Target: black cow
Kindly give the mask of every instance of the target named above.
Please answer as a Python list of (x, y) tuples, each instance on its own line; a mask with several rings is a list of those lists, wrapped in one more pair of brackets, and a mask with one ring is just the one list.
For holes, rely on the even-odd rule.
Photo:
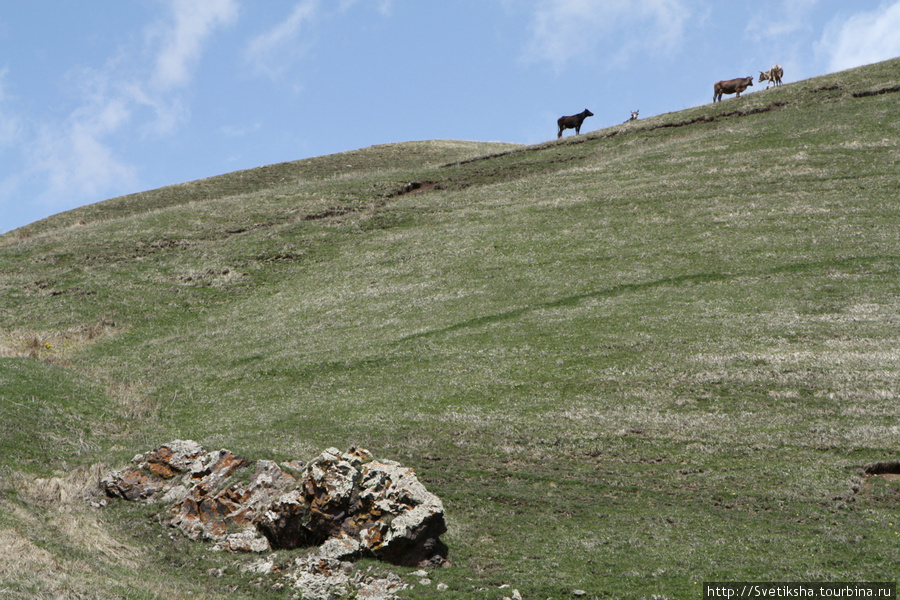
[(583, 112), (576, 115), (560, 117), (557, 122), (558, 126), (558, 139), (562, 137), (564, 129), (574, 128), (576, 132), (576, 135), (580, 133), (580, 128), (585, 118), (595, 115), (586, 108)]

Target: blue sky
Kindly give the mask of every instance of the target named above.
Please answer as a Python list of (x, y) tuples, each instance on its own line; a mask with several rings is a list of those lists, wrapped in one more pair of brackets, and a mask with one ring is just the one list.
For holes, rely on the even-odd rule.
[(900, 0), (336, 0), (8, 0), (0, 13), (0, 233), (58, 212), (117, 196), (252, 167), (394, 142), (443, 139), (536, 143), (556, 138), (556, 118), (588, 108), (596, 115), (585, 122), (582, 133), (622, 122), (636, 109), (645, 117), (709, 103), (715, 80), (753, 75), (779, 62), (789, 82), (900, 56)]

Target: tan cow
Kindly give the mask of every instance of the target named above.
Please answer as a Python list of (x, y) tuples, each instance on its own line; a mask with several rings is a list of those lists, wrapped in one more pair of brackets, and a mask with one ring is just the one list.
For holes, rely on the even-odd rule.
[(766, 89), (769, 89), (770, 83), (777, 87), (782, 85), (783, 68), (776, 63), (769, 71), (765, 72), (760, 71), (759, 82), (768, 81)]

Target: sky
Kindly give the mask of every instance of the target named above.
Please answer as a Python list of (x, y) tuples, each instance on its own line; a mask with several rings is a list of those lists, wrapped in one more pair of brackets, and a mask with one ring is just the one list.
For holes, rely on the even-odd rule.
[(900, 51), (900, 0), (61, 0), (0, 0), (0, 234), (56, 213), (110, 198), (248, 168), (397, 142), (438, 139), (538, 143), (556, 138), (556, 118), (591, 109), (581, 133), (621, 123), (636, 109), (642, 118), (710, 103), (715, 80), (754, 75), (779, 63), (786, 83), (896, 57)]

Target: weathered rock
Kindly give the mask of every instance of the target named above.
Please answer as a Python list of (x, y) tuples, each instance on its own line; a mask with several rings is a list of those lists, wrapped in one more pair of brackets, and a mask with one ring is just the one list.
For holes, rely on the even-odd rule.
[(288, 577), (291, 581), (292, 587), (301, 590), (303, 599), (318, 600), (328, 600), (351, 596), (351, 582), (352, 564), (334, 559), (315, 557), (296, 559)]
[(397, 597), (397, 593), (409, 587), (400, 577), (393, 573), (389, 573), (384, 576), (378, 576), (360, 572), (355, 572), (351, 563), (335, 559), (312, 556), (314, 557), (299, 558), (294, 561), (286, 576), (291, 587), (299, 591), (303, 599), (314, 600), (332, 600), (336, 598), (352, 597), (361, 600), (391, 600)]
[(377, 557), (389, 562), (411, 566), (424, 563), (442, 564), (447, 554), (447, 547), (438, 539), (446, 530), (443, 505), (440, 499), (429, 491), (418, 481), (413, 470), (392, 461), (373, 461), (364, 465), (358, 500), (354, 512), (354, 524), (358, 529), (361, 543)]
[(169, 481), (193, 468), (204, 451), (200, 445), (192, 441), (175, 440), (151, 451), (146, 455), (138, 454), (131, 462), (137, 466), (108, 474), (100, 481), (108, 496), (134, 500), (162, 500), (166, 493), (179, 485), (178, 481)]
[(308, 511), (304, 527), (315, 536), (324, 540), (339, 534), (344, 521), (349, 515), (354, 494), (358, 488), (361, 474), (354, 462), (360, 463), (354, 456), (341, 454), (338, 450), (330, 448), (310, 463), (301, 479), (300, 488), (304, 501), (308, 507)]
[(128, 500), (138, 500), (151, 498), (157, 495), (162, 490), (167, 490), (172, 486), (168, 486), (157, 478), (147, 474), (137, 469), (127, 468), (107, 475), (101, 481), (101, 485), (110, 497), (118, 497)]
[(307, 528), (306, 524), (309, 520), (309, 507), (300, 491), (292, 490), (275, 499), (261, 515), (256, 524), (258, 528), (267, 539), (273, 548), (284, 549), (317, 545), (323, 542), (324, 538), (316, 535)]
[(327, 540), (319, 547), (317, 552), (318, 556), (325, 558), (332, 558), (340, 560), (351, 560), (360, 555), (362, 547), (358, 540), (342, 532), (342, 533)]
[(389, 460), (374, 460), (367, 450), (352, 447), (346, 454), (330, 447), (304, 467), (297, 461), (286, 463), (296, 474), (296, 478), (271, 461), (250, 462), (226, 450), (206, 453), (197, 442), (177, 440), (134, 458), (135, 466), (108, 475), (101, 481), (107, 495), (132, 500), (163, 501), (170, 504), (171, 525), (182, 530), (189, 538), (213, 540), (218, 549), (255, 552), (319, 545), (318, 556), (324, 560), (351, 560), (364, 556), (373, 556), (389, 562), (406, 565), (445, 565), (448, 548), (439, 539), (446, 529), (442, 502), (419, 482), (413, 470)]
[(176, 440), (168, 444), (164, 444), (148, 453), (146, 458), (139, 454), (132, 462), (136, 462), (141, 459), (141, 468), (163, 479), (168, 479), (178, 474), (195, 468), (197, 461), (203, 454), (203, 447), (191, 440)]
[(211, 453), (193, 462), (188, 482), (191, 486), (188, 492), (182, 500), (174, 505), (170, 511), (173, 516), (170, 523), (179, 528), (193, 539), (204, 538), (218, 540), (225, 539), (229, 527), (242, 527), (252, 523), (242, 503), (248, 494), (243, 486), (231, 486), (221, 489), (226, 480), (239, 468), (246, 466), (246, 461), (235, 456), (229, 450), (222, 450), (217, 453)]
[(221, 450), (217, 457), (210, 454), (208, 462), (203, 468), (192, 470), (191, 477), (193, 484), (186, 496), (169, 510), (173, 516), (170, 523), (179, 528), (193, 539), (203, 538), (217, 541), (217, 548), (234, 551), (240, 550), (262, 552), (271, 548), (267, 540), (255, 526), (273, 499), (296, 482), (294, 477), (286, 473), (272, 461), (258, 461), (247, 483), (234, 482), (228, 479), (240, 469), (250, 473), (250, 463), (233, 455), (230, 451)]

